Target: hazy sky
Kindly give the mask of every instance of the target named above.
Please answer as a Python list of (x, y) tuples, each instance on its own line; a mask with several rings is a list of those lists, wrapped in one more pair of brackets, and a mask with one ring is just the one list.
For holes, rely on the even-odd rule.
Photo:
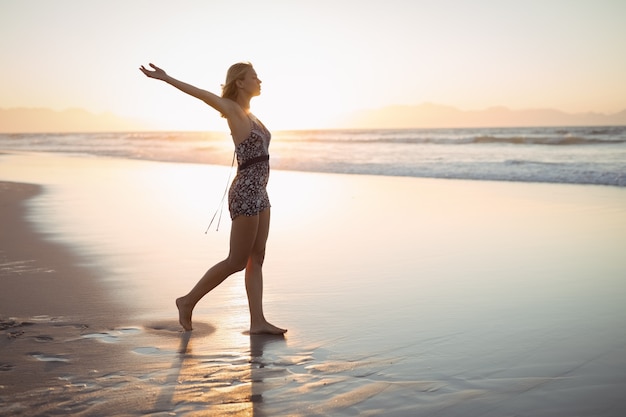
[(59, 110), (77, 106), (93, 112), (111, 111), (119, 115), (159, 120), (176, 129), (222, 130), (225, 126), (218, 116), (198, 102), (159, 82), (145, 78), (136, 68), (153, 61), (173, 76), (219, 94), (229, 64), (243, 60), (252, 62), (263, 82), (263, 95), (252, 103), (254, 112), (276, 128), (311, 128), (341, 113), (396, 104), (440, 103), (471, 111), (501, 104), (514, 109), (551, 107), (570, 112), (616, 112), (626, 109), (626, 0), (265, 0), (183, 0), (179, 1), (137, 0), (0, 0), (0, 107), (48, 107)]

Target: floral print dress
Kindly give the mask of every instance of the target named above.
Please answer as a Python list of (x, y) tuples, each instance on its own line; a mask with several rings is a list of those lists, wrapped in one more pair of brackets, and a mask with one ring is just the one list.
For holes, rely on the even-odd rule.
[(237, 174), (230, 187), (228, 200), (231, 219), (235, 219), (238, 215), (253, 216), (270, 207), (269, 198), (266, 189), (269, 178), (269, 146), (271, 134), (262, 123), (250, 118), (252, 127), (250, 135), (242, 142), (235, 147), (238, 169)]

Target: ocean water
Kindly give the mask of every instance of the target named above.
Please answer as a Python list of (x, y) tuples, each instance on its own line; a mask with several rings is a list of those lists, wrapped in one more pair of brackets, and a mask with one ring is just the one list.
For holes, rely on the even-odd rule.
[[(585, 184), (626, 186), (626, 126), (595, 127), (482, 128), (452, 129), (351, 130), (324, 130), (274, 131), (270, 149), (272, 169), (393, 176)], [(232, 164), (233, 146), (228, 134), (221, 132), (130, 132), (126, 133), (96, 133), (0, 134), (0, 150), (71, 153), (162, 161), (201, 163), (228, 165)]]

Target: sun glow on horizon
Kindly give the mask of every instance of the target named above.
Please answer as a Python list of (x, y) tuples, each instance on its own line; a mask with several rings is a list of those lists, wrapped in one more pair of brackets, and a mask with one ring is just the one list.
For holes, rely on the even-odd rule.
[(164, 130), (225, 130), (225, 122), (209, 108), (140, 73), (137, 67), (152, 62), (164, 68), (170, 75), (218, 94), (227, 69), (233, 62), (251, 61), (263, 82), (262, 96), (253, 100), (252, 110), (273, 129), (305, 129), (328, 126), (340, 116), (359, 110), (434, 102), (466, 109), (483, 109), (498, 105), (516, 109), (552, 108), (568, 112), (614, 113), (626, 108), (626, 60), (619, 51), (626, 49), (626, 28), (621, 20), (626, 13), (626, 3), (606, 0), (574, 3), (564, 0), (507, 3), (450, 1), (438, 2), (396, 0), (371, 2), (318, 0), (293, 3), (285, 0), (230, 2), (189, 1), (172, 7), (170, 2), (155, 0), (82, 2), (77, 0), (62, 0), (52, 3), (41, 0), (0, 2), (1, 29), (0, 50), (6, 58), (0, 80), (0, 108), (41, 107), (54, 109), (83, 108), (94, 113), (110, 112), (120, 116), (153, 121)]

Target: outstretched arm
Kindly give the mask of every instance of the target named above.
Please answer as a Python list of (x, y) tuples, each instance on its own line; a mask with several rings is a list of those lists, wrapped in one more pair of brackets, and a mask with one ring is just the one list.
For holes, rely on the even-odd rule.
[(221, 97), (208, 91), (201, 89), (189, 84), (176, 79), (170, 76), (162, 69), (151, 63), (148, 65), (154, 70), (149, 70), (142, 65), (139, 69), (148, 77), (163, 81), (169, 84), (183, 92), (201, 100), (227, 117), (227, 119), (232, 112), (238, 110), (232, 106), (236, 104), (232, 101)]

